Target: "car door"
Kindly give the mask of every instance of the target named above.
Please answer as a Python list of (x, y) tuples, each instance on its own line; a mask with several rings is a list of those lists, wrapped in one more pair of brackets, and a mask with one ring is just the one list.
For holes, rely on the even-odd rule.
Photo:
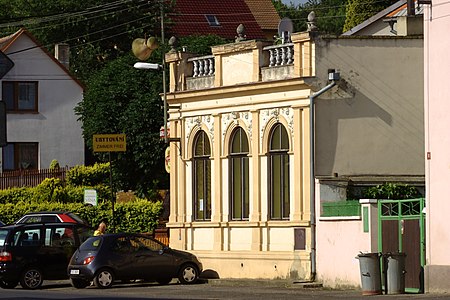
[(115, 272), (116, 279), (137, 279), (136, 270), (137, 267), (134, 260), (134, 255), (136, 251), (131, 245), (129, 237), (125, 236), (119, 236), (112, 242), (108, 249), (100, 254), (109, 256), (108, 260)]
[(76, 249), (76, 243), (74, 231), (74, 227), (69, 224), (53, 224), (45, 226), (45, 232), (44, 245), (41, 252), (45, 253), (46, 259), (46, 263), (44, 267), (44, 271), (50, 279), (62, 279), (67, 277), (67, 266), (73, 253)]
[(30, 265), (36, 266), (42, 269), (42, 266), (45, 261), (45, 256), (40, 250), (42, 243), (41, 236), (42, 238), (42, 227), (38, 225), (24, 228), (21, 228), (15, 231), (11, 242), (13, 259), (17, 262), (23, 272), (23, 268)]
[(171, 278), (176, 276), (176, 268), (173, 257), (171, 254), (164, 252), (165, 248), (163, 245), (148, 237), (142, 236), (134, 236), (131, 240), (132, 244), (137, 250), (135, 256), (137, 267), (140, 273), (144, 275), (148, 279)]

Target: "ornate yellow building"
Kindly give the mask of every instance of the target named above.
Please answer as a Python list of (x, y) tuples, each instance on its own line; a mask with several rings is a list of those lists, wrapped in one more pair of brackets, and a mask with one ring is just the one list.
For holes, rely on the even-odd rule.
[(220, 278), (284, 278), (311, 279), (311, 250), (310, 172), (309, 97), (312, 91), (303, 79), (314, 75), (314, 45), (309, 33), (292, 34), (292, 42), (278, 45), (255, 41), (244, 41), (212, 47), (212, 56), (196, 57), (186, 52), (170, 52), (165, 56), (170, 70), (170, 91), (167, 95), (171, 141), (170, 146), (170, 215), (169, 222), (171, 247), (190, 251), (198, 255), (206, 269), (217, 273)]

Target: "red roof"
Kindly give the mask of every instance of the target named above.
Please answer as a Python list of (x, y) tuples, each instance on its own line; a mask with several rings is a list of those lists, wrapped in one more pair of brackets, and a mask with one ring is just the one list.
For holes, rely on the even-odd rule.
[[(244, 0), (176, 0), (174, 12), (168, 16), (173, 20), (173, 24), (170, 29), (171, 34), (179, 37), (184, 36), (198, 34), (200, 35), (213, 34), (229, 39), (234, 39), (237, 35), (236, 30), (239, 24), (245, 25), (245, 33), (248, 39), (264, 39), (265, 36), (261, 28)], [(211, 20), (217, 20), (218, 24), (214, 25), (210, 25), (206, 16), (211, 16)]]

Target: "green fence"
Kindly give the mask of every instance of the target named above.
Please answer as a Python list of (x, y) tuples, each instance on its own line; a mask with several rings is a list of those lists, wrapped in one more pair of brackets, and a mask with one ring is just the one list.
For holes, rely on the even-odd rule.
[(329, 217), (352, 216), (361, 216), (361, 206), (358, 200), (351, 200), (349, 201), (326, 202), (322, 202), (322, 212), (321, 217)]

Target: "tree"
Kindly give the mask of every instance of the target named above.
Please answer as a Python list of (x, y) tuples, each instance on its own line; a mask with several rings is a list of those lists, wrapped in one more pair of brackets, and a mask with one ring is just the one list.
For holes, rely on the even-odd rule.
[(294, 4), (286, 5), (281, 2), (281, 0), (273, 0), (274, 6), (281, 17), (289, 17), (293, 22), (295, 32), (307, 31), (307, 20), (308, 14), (312, 11), (314, 11), (316, 15), (316, 25), (321, 33), (338, 35), (341, 34), (345, 18), (345, 4), (340, 0), (311, 0), (301, 5), (295, 6)]
[[(125, 133), (127, 141), (127, 151), (123, 153), (114, 153), (113, 161), (114, 177), (117, 189), (130, 190), (136, 190), (142, 194), (146, 194), (156, 187), (167, 188), (168, 184), (168, 175), (164, 169), (164, 151), (167, 146), (159, 137), (159, 131), (163, 123), (163, 104), (160, 94), (163, 88), (161, 72), (148, 70), (139, 70), (132, 68), (136, 60), (130, 53), (107, 63), (102, 69), (91, 76), (82, 102), (76, 107), (75, 111), (82, 123), (83, 135), (87, 143), (88, 148), (92, 150), (92, 135), (97, 134), (104, 134)], [(190, 51), (203, 55), (209, 54), (211, 45), (223, 44), (227, 41), (219, 37), (212, 35), (208, 36), (193, 36), (180, 39), (179, 45), (187, 46)], [(153, 62), (160, 62), (161, 52), (166, 47), (162, 47), (154, 52), (150, 58)], [(96, 157), (104, 161), (109, 158), (104, 154), (97, 152)]]
[(343, 31), (345, 32), (351, 29), (382, 10), (396, 1), (390, 0), (382, 0), (384, 1), (376, 0), (348, 0), (346, 12), (346, 17), (344, 26)]
[[(160, 1), (146, 1), (138, 0), (122, 1), (96, 0), (42, 0), (38, 1), (18, 0), (0, 0), (0, 17), (1, 23), (0, 30), (3, 35), (12, 33), (25, 26), (38, 40), (51, 51), (54, 44), (64, 42), (69, 44), (73, 58), (71, 62), (71, 70), (79, 79), (86, 81), (92, 73), (111, 61), (129, 51), (132, 40), (137, 37), (144, 37), (145, 33), (152, 35), (159, 35)], [(164, 10), (171, 11), (169, 0), (165, 2)]]
[[(92, 138), (94, 134), (106, 134), (125, 133), (127, 140), (127, 151), (113, 153), (113, 161), (114, 177), (117, 189), (140, 191), (144, 194), (154, 187), (154, 182), (159, 182), (162, 186), (167, 186), (168, 175), (164, 170), (164, 150), (166, 146), (159, 138), (159, 130), (163, 122), (162, 100), (159, 94), (162, 87), (162, 77), (160, 72), (145, 71), (134, 69), (133, 65), (136, 59), (129, 54), (109, 62), (99, 71), (91, 76), (83, 101), (76, 107), (75, 111), (82, 123), (83, 135), (87, 143), (88, 148), (92, 150)], [(109, 159), (105, 154), (97, 153), (97, 157), (103, 160)]]

